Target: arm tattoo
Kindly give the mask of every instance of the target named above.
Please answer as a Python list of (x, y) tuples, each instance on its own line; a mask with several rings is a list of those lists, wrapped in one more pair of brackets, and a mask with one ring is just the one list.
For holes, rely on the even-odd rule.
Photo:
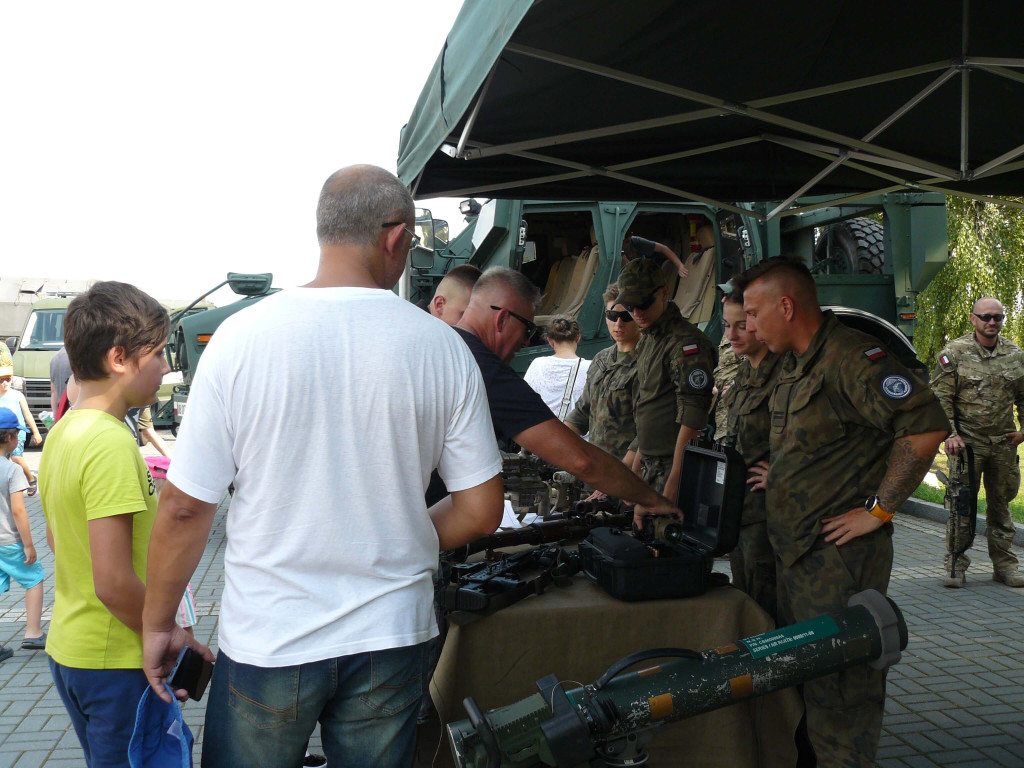
[(895, 441), (890, 457), (889, 467), (878, 491), (880, 506), (887, 512), (896, 512), (917, 488), (930, 468), (933, 457), (921, 457), (907, 438), (901, 438)]

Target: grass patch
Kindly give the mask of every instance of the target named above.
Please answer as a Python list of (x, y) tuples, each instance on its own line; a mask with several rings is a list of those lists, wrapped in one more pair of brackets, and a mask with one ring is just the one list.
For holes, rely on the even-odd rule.
[[(935, 488), (927, 484), (921, 484), (914, 493), (912, 497), (942, 505), (944, 498), (944, 487)], [(1019, 496), (1009, 503), (1011, 517), (1016, 523), (1024, 524), (1024, 499)], [(940, 470), (947, 473), (948, 466), (945, 454), (940, 452), (936, 457), (931, 471)], [(987, 505), (985, 490), (983, 486), (979, 491), (978, 504), (978, 512), (983, 515), (987, 513)], [(1018, 448), (1018, 457), (1024, 455), (1024, 442)]]

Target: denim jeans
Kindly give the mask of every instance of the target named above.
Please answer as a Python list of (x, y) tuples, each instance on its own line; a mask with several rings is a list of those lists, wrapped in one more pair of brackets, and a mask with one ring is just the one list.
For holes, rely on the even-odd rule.
[(149, 684), (141, 669), (82, 669), (63, 666), (48, 658), (57, 691), (64, 704), (84, 752), (85, 764), (90, 768), (124, 768), (128, 763), (128, 746), (133, 730), (139, 700)]
[(301, 766), (306, 745), (317, 720), (321, 725), (322, 744), (329, 764), (351, 768), (406, 768), (412, 762), (417, 714), (427, 662), (427, 642), (412, 646), (362, 653), (282, 668), (264, 668), (233, 661), (220, 651), (215, 667), (207, 708), (202, 751), (202, 768), (288, 768)]

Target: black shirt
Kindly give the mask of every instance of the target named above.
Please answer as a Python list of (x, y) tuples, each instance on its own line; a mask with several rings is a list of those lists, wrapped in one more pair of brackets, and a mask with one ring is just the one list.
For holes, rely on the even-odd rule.
[[(477, 336), (461, 328), (454, 328), (466, 343), (481, 372), (487, 396), (493, 426), (498, 439), (510, 439), (527, 429), (554, 418), (551, 410), (539, 395), (512, 368), (486, 347)], [(447, 490), (435, 469), (426, 493), (426, 501), (428, 507), (448, 495)]]

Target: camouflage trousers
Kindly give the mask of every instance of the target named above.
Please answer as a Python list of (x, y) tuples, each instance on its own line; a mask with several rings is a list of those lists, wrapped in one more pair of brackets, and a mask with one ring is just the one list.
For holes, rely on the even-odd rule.
[(773, 549), (768, 539), (766, 520), (741, 526), (737, 547), (729, 555), (733, 585), (751, 597), (777, 622), (776, 560)]
[[(1009, 510), (1009, 502), (1016, 497), (1020, 486), (1020, 470), (1015, 446), (1006, 443), (994, 445), (989, 444), (971, 445), (974, 451), (974, 473), (976, 483), (979, 477), (985, 488), (987, 505), (986, 518), (988, 551), (995, 571), (1016, 571), (1018, 566), (1018, 561), (1011, 548), (1015, 529)], [(944, 573), (950, 573), (957, 540), (965, 542), (969, 535), (969, 518), (951, 515), (947, 521), (946, 547), (947, 551), (944, 561)], [(960, 462), (951, 456), (949, 460), (949, 475), (951, 482), (959, 482), (966, 486), (969, 481), (967, 470), (960, 472), (958, 466)], [(956, 558), (955, 572), (965, 573), (971, 561), (965, 553)]]
[(663, 493), (665, 485), (672, 468), (673, 456), (642, 456), (642, 475), (644, 482), (659, 493)]
[[(827, 543), (821, 537), (812, 549), (787, 568), (778, 561), (778, 604), (780, 625), (790, 624), (844, 609), (851, 595), (866, 589), (875, 589), (885, 595), (891, 571), (893, 555), (890, 524), (850, 541), (840, 547)], [(885, 671), (873, 669), (866, 665), (858, 665), (841, 672), (806, 682), (803, 687), (809, 739), (815, 750), (818, 768), (868, 768), (874, 765), (881, 728), (885, 699)]]

